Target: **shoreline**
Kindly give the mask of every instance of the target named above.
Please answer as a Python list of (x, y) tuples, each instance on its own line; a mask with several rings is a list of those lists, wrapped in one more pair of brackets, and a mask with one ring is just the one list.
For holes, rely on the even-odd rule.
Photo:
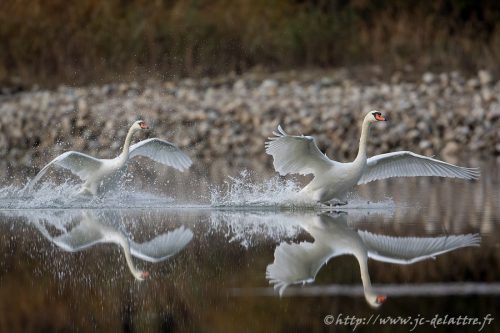
[[(480, 71), (476, 76), (464, 77), (458, 72), (422, 74), (420, 78), (405, 80), (405, 75), (386, 81), (374, 78), (361, 83), (346, 70), (332, 70), (319, 77), (316, 71), (285, 72), (269, 74), (250, 73), (242, 76), (231, 75), (209, 79), (187, 79), (163, 82), (153, 81), (142, 84), (135, 82), (83, 87), (60, 87), (54, 90), (37, 90), (1, 96), (0, 103), (0, 154), (8, 166), (40, 167), (62, 152), (75, 149), (99, 157), (113, 157), (120, 148), (130, 124), (141, 116), (152, 128), (147, 137), (159, 137), (170, 141), (187, 150), (191, 158), (207, 161), (223, 157), (228, 160), (245, 158), (271, 163), (264, 151), (264, 143), (279, 123), (290, 134), (314, 135), (320, 148), (332, 159), (347, 160), (356, 155), (362, 116), (371, 109), (380, 110), (388, 116), (390, 122), (371, 127), (368, 155), (398, 150), (409, 150), (425, 155), (458, 156), (465, 153), (483, 157), (500, 155), (500, 81), (494, 79), (488, 71)], [(146, 137), (137, 136), (136, 140)]]

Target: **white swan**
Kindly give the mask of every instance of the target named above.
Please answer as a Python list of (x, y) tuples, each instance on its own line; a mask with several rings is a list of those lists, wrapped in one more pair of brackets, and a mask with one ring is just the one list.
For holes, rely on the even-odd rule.
[(79, 194), (89, 194), (93, 196), (97, 195), (99, 190), (105, 188), (107, 184), (113, 183), (117, 177), (123, 172), (128, 160), (136, 156), (145, 156), (155, 161), (175, 168), (181, 171), (188, 169), (192, 163), (191, 159), (172, 143), (155, 138), (147, 139), (130, 146), (133, 135), (138, 131), (148, 129), (149, 128), (144, 121), (140, 120), (134, 123), (129, 129), (121, 154), (113, 159), (98, 159), (85, 154), (73, 151), (65, 152), (54, 159), (49, 163), (31, 180), (27, 186), (27, 190), (31, 191), (34, 186), (47, 171), (50, 166), (56, 165), (69, 170), (80, 178), (84, 183)]
[(150, 262), (156, 263), (165, 260), (179, 252), (192, 240), (193, 234), (190, 229), (186, 229), (182, 226), (176, 229), (160, 235), (144, 243), (137, 243), (131, 240), (127, 235), (116, 223), (120, 218), (114, 214), (107, 214), (103, 212), (96, 213), (92, 211), (85, 210), (78, 216), (79, 220), (78, 224), (70, 229), (61, 233), (57, 236), (52, 236), (43, 220), (53, 221), (60, 231), (64, 225), (70, 224), (75, 216), (71, 214), (63, 214), (62, 218), (53, 216), (47, 217), (41, 217), (38, 215), (28, 218), (34, 219), (33, 223), (36, 228), (41, 232), (43, 236), (63, 250), (69, 252), (78, 252), (99, 244), (106, 243), (115, 243), (123, 249), (127, 265), (131, 273), (136, 279), (141, 281), (149, 277), (149, 272), (138, 270), (133, 263), (132, 256)]
[(395, 177), (429, 176), (452, 177), (467, 179), (477, 179), (480, 173), (478, 169), (461, 167), (410, 152), (404, 151), (382, 154), (367, 158), (366, 151), (369, 124), (380, 121), (386, 121), (386, 119), (380, 112), (373, 110), (368, 113), (363, 120), (358, 153), (354, 161), (349, 163), (342, 163), (331, 160), (319, 150), (312, 136), (290, 136), (278, 125), (278, 132), (272, 132), (276, 136), (270, 138), (266, 143), (266, 153), (273, 156), (274, 169), (282, 175), (297, 173), (302, 175), (313, 174), (315, 178), (300, 191), (315, 200), (324, 203), (334, 199), (345, 205), (345, 197), (349, 190), (356, 185), (363, 184), (376, 180)]
[(299, 284), (312, 283), (322, 266), (326, 264), (331, 258), (346, 254), (352, 254), (358, 261), (366, 301), (373, 307), (378, 307), (386, 300), (386, 296), (377, 294), (373, 292), (366, 259), (371, 258), (375, 260), (402, 265), (415, 263), (459, 248), (471, 246), (478, 246), (480, 242), (479, 234), (456, 235), (437, 237), (395, 237), (383, 235), (378, 235), (365, 231), (356, 231), (348, 227), (345, 213), (335, 215), (323, 214), (318, 216), (302, 219), (301, 226), (315, 239), (314, 243), (306, 242), (288, 244), (284, 242), (277, 247), (274, 253), (275, 261), (267, 267), (266, 276), (270, 284), (274, 284), (275, 289), (279, 289), (280, 297), (290, 284)]

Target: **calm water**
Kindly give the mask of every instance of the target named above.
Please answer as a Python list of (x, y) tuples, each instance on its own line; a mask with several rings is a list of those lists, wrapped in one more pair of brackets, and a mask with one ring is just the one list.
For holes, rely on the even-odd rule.
[[(235, 332), (351, 331), (408, 332), (416, 325), (415, 331), (471, 331), (491, 332), (500, 330), (500, 267), (499, 263), (500, 199), (498, 166), (495, 162), (481, 163), (482, 177), (478, 182), (432, 179), (411, 179), (380, 182), (360, 187), (347, 206), (330, 212), (312, 203), (297, 200), (294, 194), (304, 179), (282, 180), (269, 171), (243, 172), (224, 169), (214, 172), (196, 170), (190, 175), (159, 174), (161, 181), (147, 182), (151, 175), (126, 179), (123, 191), (92, 201), (81, 201), (71, 196), (76, 188), (72, 183), (47, 182), (32, 195), (23, 195), (20, 185), (5, 186), (0, 191), (0, 294), (0, 332), (58, 331), (148, 332), (157, 331)], [(363, 254), (369, 256), (366, 273), (374, 287), (363, 289), (360, 267), (364, 267)], [(388, 296), (380, 308), (370, 307), (370, 293)], [(461, 316), (473, 319), (465, 325), (455, 326), (450, 321)], [(393, 321), (399, 317), (410, 321), (406, 324)], [(144, 281), (135, 278), (147, 275)], [(448, 322), (438, 324), (439, 318)]]

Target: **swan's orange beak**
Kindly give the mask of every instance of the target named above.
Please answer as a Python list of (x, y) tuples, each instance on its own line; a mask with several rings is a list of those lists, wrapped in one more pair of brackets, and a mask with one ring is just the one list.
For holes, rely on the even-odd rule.
[(376, 114), (375, 117), (376, 120), (379, 121), (386, 121), (386, 118), (380, 114)]
[(149, 272), (145, 271), (144, 270), (141, 275), (143, 279), (147, 279), (149, 276), (150, 275)]
[(149, 129), (149, 126), (144, 122), (142, 122), (139, 124), (141, 129)]
[(387, 297), (383, 295), (378, 295), (376, 298), (375, 302), (377, 303), (375, 304), (382, 304), (386, 301)]

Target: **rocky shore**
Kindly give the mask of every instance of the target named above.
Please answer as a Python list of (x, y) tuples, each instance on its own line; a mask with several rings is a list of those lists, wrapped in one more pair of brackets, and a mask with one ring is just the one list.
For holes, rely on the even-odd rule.
[(479, 156), (500, 156), (500, 81), (494, 79), (488, 71), (481, 71), (473, 77), (465, 77), (458, 72), (440, 73), (426, 73), (408, 78), (404, 72), (395, 74), (387, 80), (378, 79), (375, 71), (360, 79), (346, 70), (325, 72), (312, 71), (269, 74), (251, 74), (210, 79), (186, 79), (166, 82), (124, 83), (85, 87), (60, 87), (54, 90), (33, 90), (12, 94), (0, 95), (0, 153), (4, 166), (25, 166), (38, 168), (63, 151), (78, 150), (102, 157), (114, 157), (120, 148), (130, 124), (140, 116), (154, 128), (148, 135), (167, 139), (186, 149), (193, 160), (209, 161), (216, 158), (224, 158), (230, 163), (246, 160), (255, 160), (270, 163), (271, 159), (264, 153), (264, 142), (279, 123), (290, 133), (314, 135), (320, 148), (331, 158), (346, 160), (356, 155), (361, 118), (372, 108), (385, 112), (390, 121), (373, 127), (369, 144), (369, 155), (394, 150), (411, 150), (421, 154), (453, 156), (463, 154)]

